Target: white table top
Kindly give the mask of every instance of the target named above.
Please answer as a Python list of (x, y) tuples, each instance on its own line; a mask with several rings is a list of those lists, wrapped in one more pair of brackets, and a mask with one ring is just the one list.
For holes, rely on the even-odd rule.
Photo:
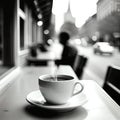
[[(80, 82), (83, 84), (84, 88), (83, 92), (86, 96), (88, 101), (76, 109), (72, 111), (60, 113), (54, 113), (54, 112), (41, 109), (39, 109), (29, 104), (26, 100), (26, 96), (31, 92), (39, 89), (38, 84), (38, 77), (43, 74), (54, 73), (55, 68), (49, 67), (37, 67), (31, 66), (33, 67), (25, 67), (21, 69), (21, 72), (19, 76), (12, 81), (14, 81), (4, 92), (0, 97), (0, 120), (49, 120), (76, 120), (119, 120), (120, 118), (120, 108), (107, 94), (97, 83), (92, 80), (81, 80)], [(61, 74), (61, 73), (68, 74), (72, 75), (77, 78), (75, 74), (70, 66), (61, 66), (57, 72)]]

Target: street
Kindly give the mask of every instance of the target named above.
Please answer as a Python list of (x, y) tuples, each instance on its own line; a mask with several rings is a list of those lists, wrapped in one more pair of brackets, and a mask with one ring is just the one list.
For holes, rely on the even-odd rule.
[(94, 54), (93, 52), (93, 48), (91, 47), (80, 47), (82, 46), (78, 47), (79, 51), (79, 55), (80, 54), (87, 56), (88, 60), (86, 67), (84, 71), (84, 73), (82, 79), (93, 79), (101, 86), (103, 85), (107, 69), (108, 66), (111, 65), (115, 65), (120, 66), (120, 52), (116, 49), (114, 50), (114, 54), (112, 55), (104, 55)]

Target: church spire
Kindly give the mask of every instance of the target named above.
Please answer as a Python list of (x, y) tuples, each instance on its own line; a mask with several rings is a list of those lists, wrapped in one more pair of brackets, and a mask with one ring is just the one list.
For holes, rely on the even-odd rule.
[(68, 4), (68, 8), (67, 13), (70, 13), (72, 16), (70, 6), (70, 0), (69, 0)]
[(70, 4), (70, 0), (69, 0), (68, 5), (68, 9), (64, 16), (64, 21), (66, 22), (70, 22), (75, 23), (75, 18), (72, 16)]

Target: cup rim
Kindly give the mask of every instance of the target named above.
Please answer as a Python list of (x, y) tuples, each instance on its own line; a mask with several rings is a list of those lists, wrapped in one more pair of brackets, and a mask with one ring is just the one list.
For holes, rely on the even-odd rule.
[(55, 76), (52, 74), (45, 74), (38, 77), (40, 78), (37, 78), (41, 81), (50, 82), (67, 82), (75, 80), (74, 79), (74, 77), (70, 75), (62, 74), (58, 74), (57, 76), (59, 77), (64, 76), (65, 77), (69, 77), (71, 79), (66, 80), (56, 81), (52, 81), (44, 80), (44, 78), (48, 77), (46, 78), (53, 77)]

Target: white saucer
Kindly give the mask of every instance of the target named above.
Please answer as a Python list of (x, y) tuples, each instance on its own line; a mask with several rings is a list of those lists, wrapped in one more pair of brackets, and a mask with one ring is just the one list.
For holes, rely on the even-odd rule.
[(77, 95), (72, 97), (66, 104), (60, 105), (56, 105), (48, 104), (42, 95), (40, 91), (41, 90), (38, 90), (34, 91), (28, 94), (26, 99), (29, 103), (38, 107), (50, 110), (65, 111), (71, 110), (80, 106), (86, 102), (87, 100), (86, 96), (82, 91), (81, 93)]

